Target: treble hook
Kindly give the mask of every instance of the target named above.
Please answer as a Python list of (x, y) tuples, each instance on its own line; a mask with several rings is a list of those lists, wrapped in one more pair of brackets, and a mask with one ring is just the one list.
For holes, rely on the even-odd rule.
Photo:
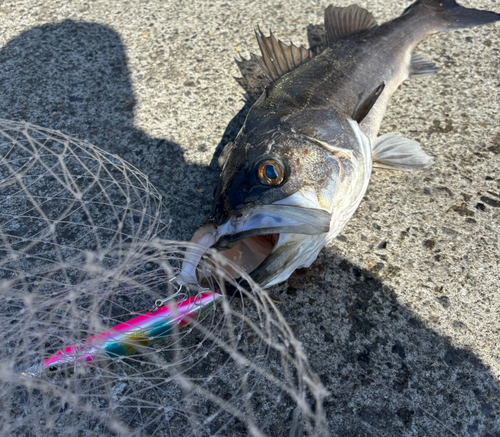
[[(182, 299), (178, 301), (180, 302), (184, 302), (188, 297), (187, 293), (180, 293), (184, 286), (185, 285), (181, 284), (175, 293), (163, 299), (157, 299), (154, 304), (154, 309), (152, 310), (156, 310), (161, 307), (165, 305), (165, 303), (179, 296), (182, 296)], [(171, 282), (177, 278), (175, 277), (171, 279), (168, 281)]]

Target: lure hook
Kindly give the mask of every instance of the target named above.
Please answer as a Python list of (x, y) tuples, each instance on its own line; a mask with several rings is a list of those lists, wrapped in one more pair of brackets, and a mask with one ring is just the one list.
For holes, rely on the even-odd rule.
[[(159, 308), (163, 306), (169, 301), (177, 297), (181, 297), (181, 299), (177, 301), (180, 302), (184, 302), (188, 297), (187, 293), (181, 293), (182, 289), (183, 289), (184, 285), (181, 284), (175, 292), (171, 295), (163, 299), (158, 299), (155, 301), (153, 310), (157, 310)], [(173, 281), (177, 278), (175, 277), (171, 279), (170, 279), (169, 283)]]

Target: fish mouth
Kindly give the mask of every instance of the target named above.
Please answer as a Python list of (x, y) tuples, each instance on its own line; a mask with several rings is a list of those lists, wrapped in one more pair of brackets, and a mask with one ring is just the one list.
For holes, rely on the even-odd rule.
[[(279, 251), (280, 246), (289, 244), (290, 240), (300, 240), (300, 236), (324, 235), (329, 231), (331, 214), (322, 209), (291, 205), (277, 204), (270, 205), (259, 205), (243, 208), (234, 213), (224, 224), (216, 225), (211, 219), (195, 233), (191, 241), (200, 245), (187, 250), (182, 269), (181, 276), (182, 280), (189, 283), (200, 283), (200, 279), (210, 274), (206, 269), (202, 272), (198, 267), (201, 259), (210, 249), (218, 251), (216, 256), (211, 256), (211, 265), (219, 265), (231, 276), (235, 279), (241, 278), (241, 271), (251, 275), (257, 271), (261, 271), (267, 259), (273, 258), (272, 254)], [(238, 270), (232, 266), (238, 266)]]
[[(218, 252), (221, 257), (223, 257), (222, 262), (225, 270), (235, 279), (240, 278), (240, 273), (233, 268), (230, 264), (224, 263), (224, 259), (230, 260), (234, 264), (235, 264), (243, 271), (250, 274), (258, 268), (273, 251), (279, 240), (280, 233), (270, 233), (272, 234), (262, 233), (264, 234), (247, 237), (237, 234), (220, 240), (214, 247)], [(221, 247), (228, 247), (222, 250)]]

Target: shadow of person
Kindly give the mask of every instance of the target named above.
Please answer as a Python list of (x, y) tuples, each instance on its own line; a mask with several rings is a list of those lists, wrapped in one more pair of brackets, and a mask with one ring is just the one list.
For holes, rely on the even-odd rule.
[(180, 146), (173, 141), (167, 140), (170, 136), (165, 132), (165, 138), (152, 138), (134, 126), (134, 113), (136, 102), (127, 65), (127, 59), (121, 39), (116, 32), (102, 25), (68, 20), (57, 24), (48, 24), (28, 30), (8, 43), (0, 52), (0, 117), (15, 120), (21, 120), (45, 127), (55, 129), (76, 138), (86, 140), (107, 151), (118, 155), (146, 174), (163, 196), (172, 222), (166, 237), (174, 239), (189, 239), (193, 232), (206, 218), (210, 210), (212, 193), (208, 189), (202, 195), (195, 190), (201, 186), (215, 186), (217, 173), (213, 168), (187, 164)]

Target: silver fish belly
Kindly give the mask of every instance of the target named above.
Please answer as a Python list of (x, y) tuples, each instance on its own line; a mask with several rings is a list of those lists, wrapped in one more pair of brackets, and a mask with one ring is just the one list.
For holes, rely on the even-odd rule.
[(408, 78), (434, 74), (439, 69), (413, 51), (418, 43), (430, 33), (488, 24), (500, 20), (500, 15), (492, 12), (462, 8), (453, 0), (419, 0), (408, 8), (403, 15), (379, 26), (369, 12), (355, 5), (344, 8), (328, 7), (325, 11), (326, 45), (319, 54), (307, 49), (285, 44), (272, 36), (266, 37), (259, 30), (257, 37), (262, 56), (253, 59), (261, 65), (269, 80), (261, 96), (250, 110), (244, 124), (234, 142), (227, 144), (219, 159), (220, 177), (211, 218), (194, 234), (192, 241), (199, 245), (186, 253), (180, 280), (186, 283), (198, 282), (210, 272), (199, 272), (198, 263), (209, 249), (216, 250), (216, 263), (227, 270), (237, 279), (238, 275), (230, 263), (236, 264), (261, 285), (267, 287), (285, 281), (297, 268), (310, 266), (322, 248), (338, 234), (356, 210), (367, 188), (373, 167), (411, 171), (429, 167), (433, 161), (420, 147), (418, 143), (395, 134), (377, 135), (389, 99), (401, 83)]

